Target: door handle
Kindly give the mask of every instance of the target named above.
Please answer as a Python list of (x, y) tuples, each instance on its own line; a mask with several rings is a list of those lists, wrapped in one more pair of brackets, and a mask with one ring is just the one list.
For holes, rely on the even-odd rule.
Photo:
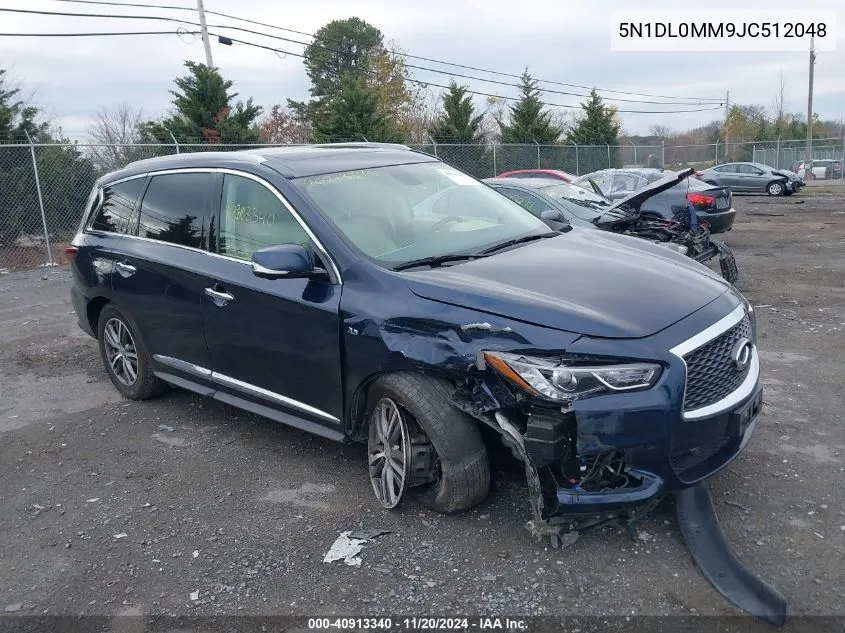
[(115, 266), (116, 266), (117, 270), (122, 277), (127, 278), (131, 276), (137, 272), (137, 268), (135, 266), (122, 262), (117, 262)]
[(205, 288), (205, 294), (210, 297), (213, 303), (219, 307), (222, 307), (235, 299), (233, 295), (227, 292), (218, 291), (213, 288)]

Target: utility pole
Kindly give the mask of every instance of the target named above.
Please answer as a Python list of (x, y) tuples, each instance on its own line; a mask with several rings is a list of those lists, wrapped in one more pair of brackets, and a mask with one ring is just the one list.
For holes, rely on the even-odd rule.
[(725, 109), (725, 154), (726, 160), (730, 160), (728, 155), (729, 147), (728, 143), (729, 139), (729, 125), (728, 127), (730, 110), (729, 103), (729, 91), (726, 92)]
[(815, 54), (814, 49), (814, 37), (811, 37), (809, 68), (809, 83), (808, 98), (807, 121), (807, 132), (805, 156), (805, 161), (812, 161), (812, 138), (813, 116), (813, 93), (814, 71)]
[(210, 69), (214, 67), (211, 50), (209, 37), (203, 4), (203, 0), (197, 0), (197, 6), (201, 28), (201, 35), (204, 46), (207, 65)]

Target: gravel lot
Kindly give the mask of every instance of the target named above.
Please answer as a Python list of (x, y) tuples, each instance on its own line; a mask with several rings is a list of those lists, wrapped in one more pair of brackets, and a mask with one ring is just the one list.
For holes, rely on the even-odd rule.
[[(179, 390), (143, 404), (121, 400), (103, 372), (94, 341), (77, 329), (68, 296), (69, 276), (66, 268), (0, 275), (0, 611), (19, 614), (164, 615), (267, 614), (382, 614), (589, 615), (738, 614), (708, 584), (685, 549), (670, 501), (663, 504), (642, 524), (649, 539), (634, 541), (615, 526), (585, 535), (570, 549), (554, 550), (532, 541), (523, 523), (530, 515), (524, 481), (517, 472), (496, 474), (496, 488), (481, 507), (460, 517), (435, 516), (408, 500), (395, 513), (380, 510), (368, 485), (363, 447), (339, 445)], [(717, 510), (729, 540), (752, 569), (786, 594), (791, 615), (845, 614), (845, 417), (843, 411), (845, 332), (845, 194), (809, 194), (789, 198), (735, 197), (739, 219), (726, 239), (737, 255), (741, 276), (738, 286), (757, 307), (766, 402), (757, 433), (743, 456), (710, 483)], [(363, 527), (392, 531), (364, 546), (361, 567), (321, 561), (340, 532)]]

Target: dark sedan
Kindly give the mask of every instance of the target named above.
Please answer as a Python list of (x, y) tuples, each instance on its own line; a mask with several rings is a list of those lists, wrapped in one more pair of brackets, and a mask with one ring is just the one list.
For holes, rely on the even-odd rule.
[(525, 179), (515, 182), (509, 179), (496, 178), (486, 179), (485, 183), (530, 211), (554, 229), (559, 230), (567, 223), (573, 226), (598, 229), (640, 237), (662, 245), (692, 258), (701, 263), (708, 265), (711, 260), (718, 258), (723, 276), (733, 284), (739, 276), (734, 257), (727, 244), (711, 239), (709, 230), (700, 226), (693, 226), (690, 218), (667, 220), (641, 217), (640, 210), (649, 198), (674, 185), (674, 180), (684, 176), (680, 173), (674, 177), (670, 176), (651, 184), (639, 192), (616, 202), (612, 202), (579, 186), (542, 179)]
[[(699, 218), (709, 223), (711, 233), (719, 233), (731, 230), (735, 217), (735, 211), (732, 207), (732, 195), (729, 189), (709, 184), (695, 178), (690, 177), (657, 195), (651, 197), (643, 204), (641, 211), (644, 216), (655, 215), (670, 219), (690, 205), (694, 207)], [(592, 190), (602, 196), (611, 200), (620, 200), (675, 172), (666, 170), (639, 168), (633, 169), (612, 169), (602, 170), (577, 178), (573, 183)]]

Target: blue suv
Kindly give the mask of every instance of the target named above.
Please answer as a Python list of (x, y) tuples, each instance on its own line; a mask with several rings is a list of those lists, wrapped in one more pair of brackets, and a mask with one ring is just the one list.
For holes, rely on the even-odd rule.
[(428, 507), (447, 513), (468, 509), (484, 499), (490, 485), (489, 449), (505, 444), (525, 465), (535, 532), (554, 535), (609, 514), (631, 513), (654, 506), (663, 495), (694, 485), (725, 467), (747, 445), (762, 403), (754, 314), (748, 302), (728, 283), (692, 259), (634, 237), (570, 227), (555, 232), (515, 202), (431, 156), (401, 146), (342, 144), (220, 153), (185, 154), (136, 162), (97, 181), (74, 245), (72, 300), (82, 329), (98, 339), (102, 359), (112, 383), (126, 398), (147, 399), (175, 385), (334, 440), (367, 442), (368, 474), (378, 503), (392, 509), (408, 491)]

